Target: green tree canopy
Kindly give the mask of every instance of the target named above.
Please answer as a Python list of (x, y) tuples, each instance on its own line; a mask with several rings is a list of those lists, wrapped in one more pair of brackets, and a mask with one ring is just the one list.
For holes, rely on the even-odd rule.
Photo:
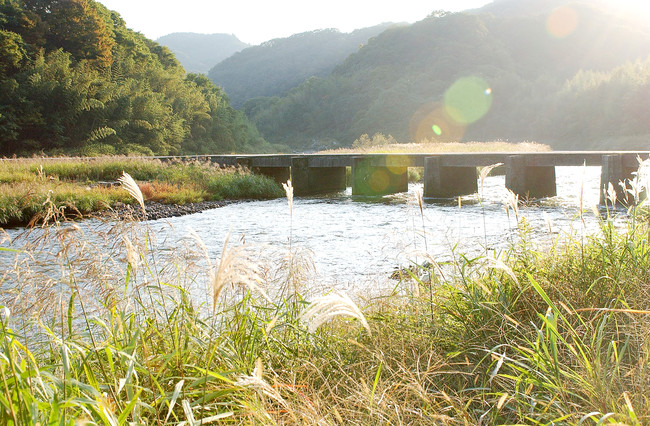
[(152, 154), (213, 153), (271, 149), (245, 116), (231, 107), (226, 96), (205, 77), (187, 75), (174, 56), (168, 49), (127, 28), (121, 17), (93, 0), (0, 0), (0, 154), (8, 155), (35, 152), (89, 154), (135, 153)]

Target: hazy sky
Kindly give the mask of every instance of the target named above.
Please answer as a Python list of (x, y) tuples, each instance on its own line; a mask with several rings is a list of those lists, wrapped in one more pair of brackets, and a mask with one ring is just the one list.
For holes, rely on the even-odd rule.
[(256, 44), (275, 38), (285, 37), (302, 32), (326, 28), (336, 28), (345, 32), (386, 22), (414, 22), (423, 19), (434, 10), (458, 11), (479, 7), (491, 2), (491, 0), (400, 0), (396, 1), (366, 0), (218, 0), (98, 0), (105, 6), (120, 13), (129, 28), (140, 32), (152, 39), (174, 32), (221, 33), (234, 34), (245, 43)]

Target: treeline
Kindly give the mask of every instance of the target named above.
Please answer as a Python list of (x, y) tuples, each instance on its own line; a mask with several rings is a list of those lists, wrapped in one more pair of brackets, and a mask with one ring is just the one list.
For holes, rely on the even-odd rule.
[[(564, 6), (575, 19), (575, 28), (564, 28), (566, 33), (553, 34), (551, 10), (544, 13), (518, 14), (523, 4), (520, 0), (499, 2), (499, 14), (435, 12), (425, 19), (412, 25), (388, 29), (350, 56), (327, 76), (307, 80), (284, 96), (249, 99), (244, 108), (267, 140), (301, 149), (319, 140), (335, 139), (347, 146), (362, 134), (389, 133), (401, 141), (418, 140), (535, 140), (560, 148), (586, 149), (591, 148), (646, 149), (650, 126), (650, 59), (650, 33), (648, 25), (640, 25), (629, 18), (613, 15), (592, 5), (567, 1)], [(454, 111), (464, 107), (472, 119), (453, 117)], [(458, 105), (449, 106), (449, 98), (456, 96)], [(525, 3), (537, 7), (540, 0)]]
[(154, 154), (211, 153), (269, 149), (268, 145), (244, 115), (231, 107), (225, 94), (204, 76), (187, 74), (169, 50), (127, 28), (120, 15), (91, 0), (0, 0), (0, 155), (7, 155), (43, 152), (50, 154)]
[(248, 47), (217, 64), (209, 71), (208, 76), (214, 83), (224, 88), (235, 107), (240, 107), (246, 100), (257, 97), (284, 96), (292, 88), (313, 76), (325, 77), (348, 56), (356, 51), (371, 38), (395, 24), (386, 23), (354, 31), (350, 33), (342, 33), (335, 29), (323, 29), (296, 34), (290, 37), (274, 39), (257, 46)]

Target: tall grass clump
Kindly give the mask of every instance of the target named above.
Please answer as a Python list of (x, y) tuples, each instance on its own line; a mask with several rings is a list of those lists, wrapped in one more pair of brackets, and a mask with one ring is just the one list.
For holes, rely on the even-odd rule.
[[(650, 378), (650, 260), (648, 215), (643, 206), (630, 209), (626, 226), (617, 226), (612, 214), (597, 212), (598, 231), (592, 234), (566, 233), (549, 246), (537, 246), (521, 211), (516, 224), (519, 234), (507, 251), (472, 256), (454, 251), (446, 262), (438, 262), (427, 253), (430, 281), (414, 275), (373, 298), (355, 299), (334, 290), (310, 297), (300, 285), (305, 276), (294, 269), (301, 248), (292, 241), (293, 218), (287, 220), (290, 256), (268, 257), (264, 250), (229, 236), (220, 254), (209, 251), (196, 232), (180, 236), (173, 250), (161, 250), (154, 232), (142, 223), (122, 222), (95, 228), (60, 221), (1, 243), (0, 256), (5, 271), (0, 282), (0, 424), (72, 423), (133, 424), (426, 424), (473, 425), (510, 424), (641, 425), (650, 422), (650, 403), (647, 389)], [(288, 275), (294, 285), (287, 291), (285, 285)]]
[(23, 225), (44, 215), (48, 197), (58, 204), (65, 204), (65, 212), (72, 217), (81, 217), (90, 213), (110, 209), (119, 204), (132, 203), (132, 198), (116, 183), (125, 171), (138, 183), (146, 201), (170, 204), (184, 204), (203, 201), (277, 198), (283, 195), (281, 188), (269, 178), (252, 174), (248, 171), (240, 168), (222, 168), (218, 165), (200, 161), (162, 161), (154, 159), (118, 157), (106, 157), (93, 159), (34, 159), (0, 160), (0, 225), (6, 226)]

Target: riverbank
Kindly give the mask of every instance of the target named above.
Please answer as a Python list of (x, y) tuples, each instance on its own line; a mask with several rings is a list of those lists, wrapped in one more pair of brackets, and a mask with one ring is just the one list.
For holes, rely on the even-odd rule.
[(650, 258), (647, 245), (648, 213), (632, 210), (626, 228), (615, 227), (609, 217), (591, 211), (600, 224), (598, 233), (586, 234), (578, 218), (574, 230), (556, 237), (554, 244), (540, 246), (533, 237), (530, 224), (519, 214), (512, 218), (517, 231), (510, 246), (496, 257), (492, 252), (468, 256), (451, 248), (444, 260), (424, 253), (425, 262), (381, 294), (350, 299), (345, 294), (325, 291), (313, 296), (304, 286), (311, 271), (309, 255), (290, 242), (273, 258), (260, 255), (260, 248), (246, 245), (240, 238), (227, 239), (218, 258), (209, 255), (202, 238), (208, 230), (173, 239), (173, 250), (157, 251), (153, 228), (125, 221), (100, 230), (52, 226), (25, 244), (4, 242), (3, 256), (9, 257), (0, 292), (0, 363), (4, 381), (0, 391), (0, 422), (20, 424), (84, 421), (108, 424), (195, 424), (221, 421), (242, 424), (574, 424), (644, 424), (650, 421), (647, 387), (650, 377), (650, 301)]
[(118, 203), (109, 211), (105, 211), (94, 215), (101, 217), (108, 217), (112, 219), (122, 220), (126, 219), (149, 220), (156, 220), (183, 216), (189, 214), (199, 213), (208, 210), (223, 207), (227, 205), (247, 201), (245, 200), (221, 200), (217, 201), (212, 201), (192, 202), (185, 204), (169, 204), (158, 202), (145, 202), (146, 212), (146, 217), (140, 208), (131, 204)]
[(153, 219), (197, 212), (236, 200), (277, 198), (283, 195), (281, 187), (269, 178), (252, 174), (247, 170), (233, 167), (223, 168), (210, 162), (190, 161), (164, 161), (142, 158), (107, 157), (91, 159), (72, 158), (51, 160), (44, 158), (13, 160), (0, 160), (0, 227), (10, 227), (41, 223), (45, 220), (55, 220), (65, 218), (76, 219), (98, 214), (125, 213), (134, 199), (116, 182), (123, 172), (130, 174), (137, 182), (145, 200), (151, 207), (148, 217)]

